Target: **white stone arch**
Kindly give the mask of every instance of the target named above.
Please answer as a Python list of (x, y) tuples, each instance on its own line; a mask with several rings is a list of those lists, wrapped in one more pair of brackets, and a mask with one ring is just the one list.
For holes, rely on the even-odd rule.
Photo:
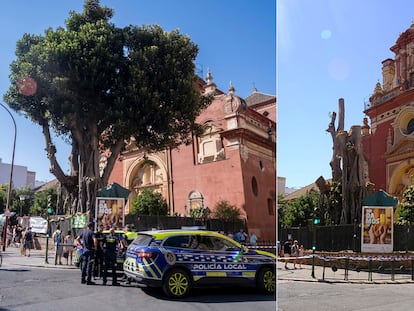
[(405, 160), (397, 165), (389, 177), (389, 187), (388, 192), (393, 195), (401, 197), (403, 191), (407, 189), (412, 183), (412, 179), (414, 176), (414, 162), (411, 160)]
[[(166, 164), (159, 156), (152, 154), (147, 155), (145, 154), (136, 158), (129, 166), (126, 171), (125, 178), (125, 183), (132, 192), (135, 193), (134, 190), (136, 189), (131, 189), (131, 185), (139, 170), (145, 165), (149, 163), (153, 163), (156, 167), (155, 172), (156, 170), (156, 179), (151, 182), (155, 185), (161, 185), (161, 193), (168, 202), (169, 184), (168, 182), (169, 178), (168, 172)], [(150, 183), (146, 186), (150, 187)]]

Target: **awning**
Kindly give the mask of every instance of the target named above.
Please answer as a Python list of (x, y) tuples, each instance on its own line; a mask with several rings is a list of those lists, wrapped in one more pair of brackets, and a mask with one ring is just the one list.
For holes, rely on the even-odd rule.
[(104, 197), (121, 198), (128, 199), (129, 196), (131, 192), (129, 189), (125, 188), (118, 184), (118, 183), (115, 182), (103, 188), (98, 189), (97, 196), (100, 197)]
[(397, 206), (399, 201), (398, 198), (394, 197), (391, 196), (384, 191), (383, 190), (379, 190), (363, 199), (363, 205), (366, 206), (390, 206), (394, 207)]

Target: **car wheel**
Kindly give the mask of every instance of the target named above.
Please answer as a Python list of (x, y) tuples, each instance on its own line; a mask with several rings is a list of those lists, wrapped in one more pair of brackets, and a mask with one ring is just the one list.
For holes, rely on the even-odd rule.
[(164, 278), (162, 287), (164, 292), (168, 297), (176, 299), (184, 298), (188, 295), (191, 288), (192, 287), (191, 280), (188, 273), (181, 269), (172, 269), (167, 272)]
[(256, 281), (259, 292), (265, 294), (274, 294), (275, 292), (276, 282), (275, 273), (275, 269), (270, 267), (265, 267), (259, 271)]

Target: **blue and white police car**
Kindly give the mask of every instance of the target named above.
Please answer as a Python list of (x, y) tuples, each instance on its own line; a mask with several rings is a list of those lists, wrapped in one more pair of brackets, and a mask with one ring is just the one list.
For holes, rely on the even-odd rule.
[(126, 277), (130, 280), (152, 287), (161, 287), (168, 297), (176, 299), (186, 297), (193, 287), (226, 285), (249, 286), (254, 286), (263, 294), (274, 294), (276, 285), (275, 271), (276, 267), (276, 256), (271, 253), (247, 248), (230, 238), (217, 232), (202, 230), (159, 230), (139, 232), (137, 237), (128, 247), (125, 261), (123, 266)]

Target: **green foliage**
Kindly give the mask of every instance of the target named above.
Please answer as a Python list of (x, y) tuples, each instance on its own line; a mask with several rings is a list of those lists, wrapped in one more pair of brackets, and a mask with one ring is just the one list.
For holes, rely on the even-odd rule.
[[(198, 128), (194, 121), (202, 109), (211, 102), (211, 98), (202, 96), (195, 88), (196, 75), (194, 62), (199, 48), (177, 30), (166, 32), (159, 26), (131, 26), (119, 28), (109, 21), (114, 14), (112, 10), (100, 5), (98, 0), (85, 0), (83, 13), (71, 12), (66, 22), (66, 28), (46, 29), (44, 36), (26, 34), (17, 42), (16, 53), (17, 58), (11, 63), (10, 86), (3, 99), (12, 108), (41, 126), (47, 142), (47, 155), (51, 163), (52, 172), (73, 198), (87, 191), (86, 184), (92, 181), (99, 187), (105, 186), (118, 156), (127, 140), (134, 137), (138, 147), (153, 151), (188, 143), (191, 138), (190, 132)], [(55, 156), (56, 150), (51, 138), (50, 129), (65, 137), (72, 146), (70, 177), (66, 175), (60, 167)], [(78, 197), (83, 200), (90, 199), (88, 203), (79, 200), (78, 206), (93, 208), (96, 194), (92, 192)], [(110, 156), (102, 172), (98, 170), (100, 154), (105, 149)], [(28, 79), (33, 79), (37, 87), (33, 93), (26, 92)], [(76, 176), (80, 172), (84, 175)]]
[(221, 200), (216, 203), (214, 211), (214, 217), (223, 221), (226, 221), (230, 222), (235, 221), (240, 219), (240, 211), (237, 207), (237, 206), (231, 204), (227, 201), (225, 200)]
[(30, 207), (33, 201), (34, 197), (34, 195), (32, 191), (29, 187), (25, 187), (27, 188), (13, 189), (13, 197), (12, 201), (13, 211), (15, 211), (17, 215), (28, 215), (29, 213)]
[(56, 209), (57, 195), (56, 189), (52, 188), (49, 189), (41, 191), (35, 193), (34, 198), (34, 203), (32, 207), (30, 209), (30, 215), (35, 216), (41, 216), (45, 218), (47, 217), (48, 201), (53, 202), (51, 207), (56, 213)]
[(190, 211), (190, 217), (197, 218), (202, 218), (203, 216), (203, 209), (199, 207), (195, 208), (192, 208)]
[(7, 203), (7, 193), (8, 185), (0, 185), (0, 211), (1, 215), (5, 211)]
[(309, 193), (286, 203), (280, 195), (278, 199), (278, 222), (279, 226), (284, 227), (288, 227), (307, 226), (310, 220), (315, 216), (318, 209), (319, 191), (310, 191)]
[(331, 186), (331, 189), (329, 193), (327, 205), (328, 209), (326, 217), (327, 223), (329, 223), (333, 222), (337, 224), (341, 223), (340, 222), (341, 213), (342, 209), (342, 183), (340, 182), (333, 182)]
[[(20, 215), (22, 212), (22, 215), (28, 214), (31, 203), (33, 200), (33, 194), (30, 188), (22, 188), (18, 189), (12, 188), (11, 194), (10, 211), (16, 213), (16, 215)], [(0, 213), (4, 213), (7, 204), (8, 188), (8, 184), (3, 184), (5, 185), (0, 185)]]
[(409, 187), (404, 191), (402, 200), (398, 210), (399, 221), (400, 223), (404, 223), (413, 224), (414, 222), (414, 184)]
[(159, 215), (164, 216), (168, 214), (168, 206), (165, 200), (161, 194), (150, 189), (144, 189), (140, 194), (133, 199), (131, 205), (130, 214), (135, 215)]

